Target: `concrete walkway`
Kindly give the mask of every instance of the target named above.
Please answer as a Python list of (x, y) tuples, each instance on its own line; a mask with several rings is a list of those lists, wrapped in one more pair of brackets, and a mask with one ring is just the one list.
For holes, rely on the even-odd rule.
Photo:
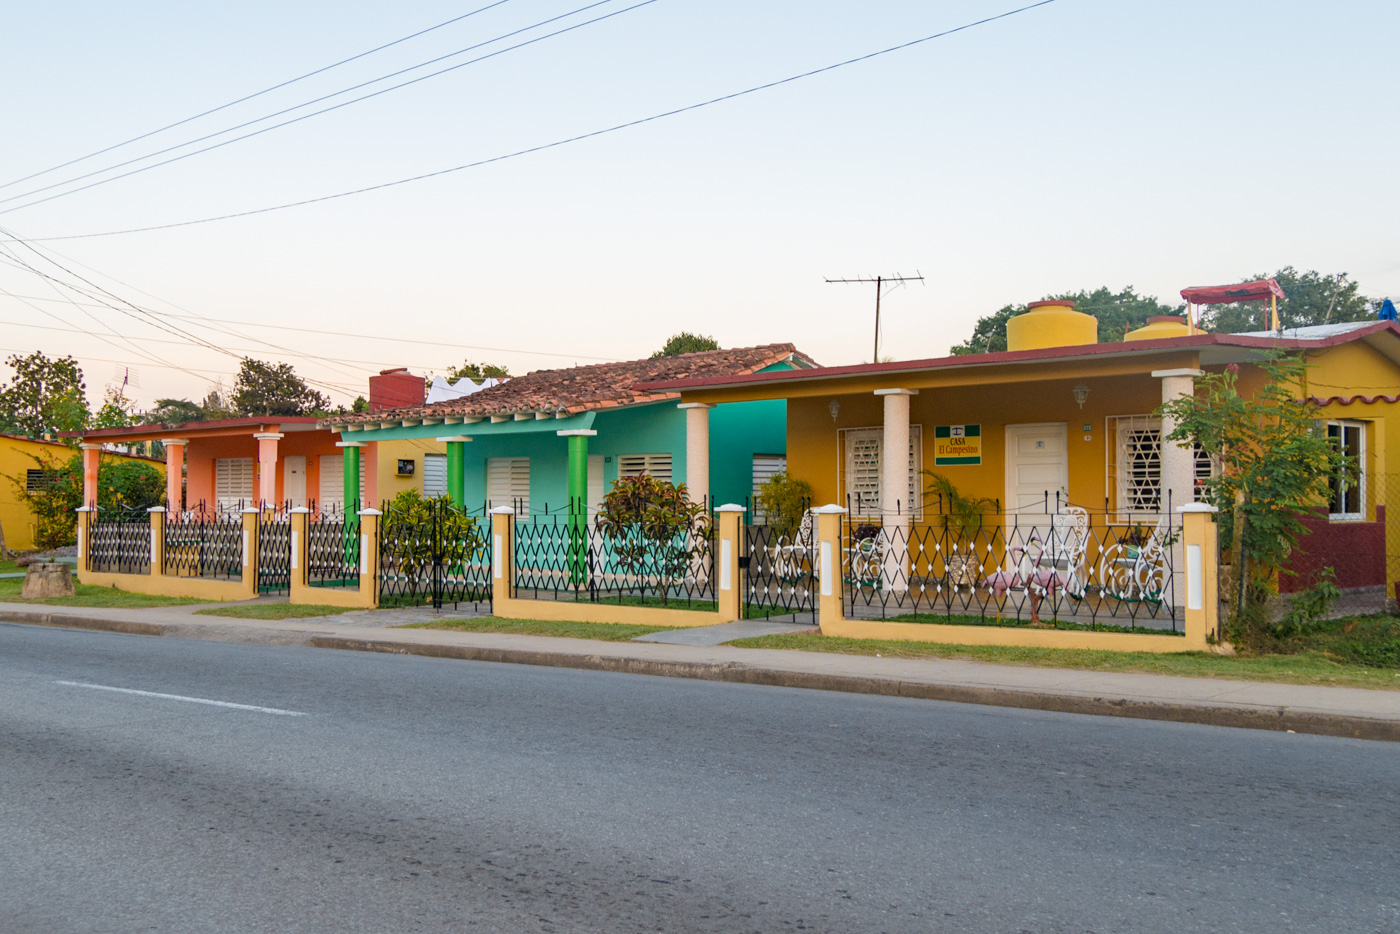
[[(0, 603), (0, 621), (160, 636), (410, 654), (886, 695), (1013, 707), (1400, 741), (1400, 690), (1394, 691), (996, 665), (955, 659), (899, 659), (804, 651), (747, 649), (711, 644), (676, 644), (698, 630), (670, 632), (671, 641), (610, 642), (523, 635), (387, 628), (414, 622), (478, 615), (426, 608), (353, 612), (331, 617), (263, 621), (195, 615), (210, 604), (130, 609), (109, 609)], [(803, 628), (753, 622), (732, 626), (792, 629)]]

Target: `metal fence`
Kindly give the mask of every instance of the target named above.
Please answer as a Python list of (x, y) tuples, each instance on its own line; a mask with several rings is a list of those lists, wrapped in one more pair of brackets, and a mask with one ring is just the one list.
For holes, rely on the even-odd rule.
[(320, 511), (313, 502), (308, 518), (307, 533), (307, 584), (314, 587), (358, 588), (360, 577), (360, 543), (358, 507), (356, 503), (348, 512), (335, 505)]
[(713, 520), (708, 512), (690, 529), (647, 529), (639, 525), (618, 532), (604, 531), (597, 522), (563, 513), (533, 516), (516, 522), (514, 550), (514, 595), (521, 598), (701, 609), (717, 609), (714, 581)]
[(288, 594), (290, 590), (291, 558), (291, 540), (289, 506), (279, 509), (270, 508), (264, 504), (259, 511), (257, 530), (257, 585), (260, 594)]
[(149, 513), (144, 510), (104, 509), (98, 511), (88, 530), (87, 548), (89, 566), (94, 572), (150, 575), (151, 569), (151, 521)]
[(467, 512), (442, 499), (422, 500), (408, 508), (398, 509), (387, 503), (380, 521), (378, 595), (380, 606), (453, 605), (471, 604), (475, 609), (491, 609), (491, 565), (489, 519), (480, 512)]
[(197, 509), (178, 513), (167, 513), (165, 521), (163, 575), (228, 580), (242, 580), (243, 524), (241, 509)]
[(1175, 576), (1181, 532), (1179, 516), (1147, 513), (1125, 517), (1066, 506), (1056, 512), (965, 515), (932, 514), (920, 517), (847, 517), (842, 524), (841, 584), (847, 617), (916, 622), (948, 622), (987, 625), (1043, 625), (1056, 627), (1184, 633), (1184, 609)]
[(740, 559), (745, 618), (781, 619), (817, 624), (817, 534), (815, 516), (809, 508), (803, 508), (799, 517), (769, 517), (770, 522), (744, 526), (743, 552)]

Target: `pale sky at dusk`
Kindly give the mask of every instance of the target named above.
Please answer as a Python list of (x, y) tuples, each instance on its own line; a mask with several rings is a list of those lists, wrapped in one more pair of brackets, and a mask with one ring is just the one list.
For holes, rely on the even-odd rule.
[[(239, 354), (289, 362), (341, 404), (364, 392), (368, 374), (394, 365), (441, 372), (465, 359), (508, 364), (512, 372), (647, 355), (680, 329), (713, 334), (725, 347), (789, 340), (826, 365), (869, 360), (873, 291), (824, 283), (822, 278), (921, 272), (928, 282), (886, 294), (882, 352), (903, 359), (942, 355), (996, 308), (1069, 289), (1130, 286), (1175, 304), (1181, 287), (1226, 282), (1284, 266), (1350, 273), (1367, 296), (1400, 296), (1395, 48), (1400, 3), (1063, 1), (768, 90), (605, 135), (385, 190), (214, 223), (104, 237), (45, 239), (175, 223), (329, 195), (505, 155), (762, 85), (1016, 9), (1018, 0), (734, 1), (610, 0), (519, 35), (206, 142), (37, 193), (27, 193), (240, 124), (584, 7), (590, 0), (512, 0), (412, 40), (54, 172), (27, 177), (477, 9), (491, 2), (295, 3), (55, 2), (8, 9), (3, 34), (7, 81), (0, 108), (0, 222), (69, 270), (12, 241), (0, 244), (0, 355), (37, 350), (80, 359), (94, 402), (122, 364), (136, 368), (141, 407), (162, 396), (201, 398), (216, 377), (231, 385)], [(42, 204), (35, 201), (395, 84), (618, 10), (619, 15), (366, 101)], [(78, 275), (157, 315), (125, 314), (60, 288)], [(152, 320), (195, 333), (233, 356), (160, 331)]]

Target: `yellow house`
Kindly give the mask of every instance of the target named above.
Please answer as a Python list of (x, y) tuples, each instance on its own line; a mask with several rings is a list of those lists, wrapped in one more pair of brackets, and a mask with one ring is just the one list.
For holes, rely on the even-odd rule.
[[(1162, 439), (1171, 430), (1154, 413), (1163, 402), (1193, 392), (1193, 377), (1237, 365), (1242, 391), (1253, 391), (1263, 382), (1258, 360), (1273, 349), (1301, 353), (1311, 365), (1304, 390), (1323, 426), (1362, 466), (1359, 482), (1339, 476), (1328, 507), (1314, 518), (1297, 577), (1286, 580), (1283, 589), (1308, 586), (1308, 571), (1332, 564), (1342, 587), (1383, 601), (1400, 578), (1400, 518), (1387, 519), (1386, 504), (1400, 492), (1388, 469), (1388, 442), (1400, 429), (1400, 325), (1378, 321), (1240, 334), (1201, 333), (1181, 318), (1156, 318), (1118, 343), (1096, 343), (1096, 320), (1064, 302), (1037, 302), (1008, 324), (1008, 352), (647, 384), (648, 389), (680, 392), (684, 402), (716, 405), (767, 398), (788, 401), (787, 469), (791, 476), (811, 483), (815, 505), (836, 504), (849, 510), (850, 521), (909, 527), (935, 522), (948, 505), (927, 491), (923, 470), (947, 477), (962, 496), (992, 500), (994, 514), (1038, 529), (1023, 536), (1045, 540), (1056, 534), (1050, 518), (1073, 506), (1110, 529), (1128, 530), (1194, 502), (1196, 486), (1213, 469), (1209, 459)], [(1098, 548), (1128, 536), (1119, 530), (1099, 539)]]
[[(46, 482), (45, 464), (60, 465), (79, 452), (70, 446), (57, 442), (33, 439), (18, 435), (0, 434), (0, 526), (3, 530), (5, 546), (16, 552), (35, 548), (35, 519), (29, 508), (20, 498), (17, 483), (32, 491), (40, 489)], [(149, 462), (163, 473), (164, 465), (154, 459), (103, 451), (102, 457)], [(44, 464), (35, 462), (37, 456)]]

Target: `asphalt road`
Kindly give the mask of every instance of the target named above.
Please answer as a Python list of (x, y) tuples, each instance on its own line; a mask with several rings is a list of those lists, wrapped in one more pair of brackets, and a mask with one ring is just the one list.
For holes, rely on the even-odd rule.
[(0, 932), (29, 932), (723, 932), (1400, 932), (1400, 745), (686, 680), (306, 649), (225, 644), (0, 625)]

